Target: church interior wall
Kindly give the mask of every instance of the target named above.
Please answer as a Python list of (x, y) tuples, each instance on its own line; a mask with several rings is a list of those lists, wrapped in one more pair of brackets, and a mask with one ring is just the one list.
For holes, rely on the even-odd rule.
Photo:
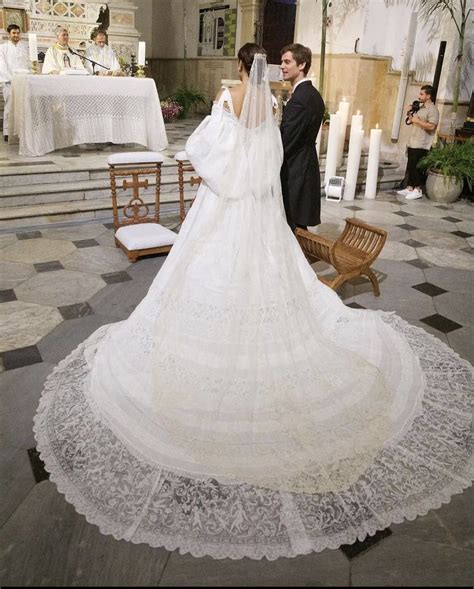
[[(44, 50), (54, 42), (56, 26), (63, 25), (70, 29), (73, 47), (88, 38), (96, 24), (100, 10), (106, 3), (110, 10), (110, 41), (117, 53), (128, 58), (136, 49), (138, 39), (146, 41), (150, 72), (156, 81), (162, 98), (172, 94), (176, 89), (185, 85), (201, 90), (209, 102), (199, 110), (206, 112), (223, 79), (237, 79), (235, 50), (253, 35), (252, 25), (258, 12), (258, 0), (226, 0), (226, 4), (235, 4), (237, 11), (234, 52), (230, 55), (208, 56), (199, 55), (199, 9), (212, 4), (210, 0), (110, 0), (103, 2), (80, 0), (74, 4), (60, 0), (14, 0), (16, 6), (25, 10), (28, 15), (29, 30), (37, 33), (40, 49)], [(384, 130), (384, 145), (390, 149), (390, 132), (398, 89), (405, 37), (400, 28), (408, 21), (413, 5), (409, 0), (394, 2), (387, 0), (346, 0), (332, 3), (327, 36), (326, 86), (324, 96), (331, 112), (337, 111), (337, 103), (343, 96), (350, 100), (353, 112), (361, 110), (369, 127), (379, 123)], [(438, 96), (438, 105), (442, 114), (441, 128), (446, 127), (451, 113), (454, 60), (457, 38), (453, 23), (448, 19), (429, 21), (419, 19), (410, 82), (406, 97), (407, 104), (415, 98), (420, 84), (432, 81), (440, 39), (446, 39), (448, 44)], [(314, 61), (311, 72), (317, 83), (319, 76), (319, 53), (321, 33), (321, 0), (298, 0), (295, 33), (295, 41), (311, 47)], [(463, 124), (472, 88), (474, 32), (472, 25), (467, 33), (465, 67), (457, 124)], [(10, 6), (12, 0), (0, 0), (0, 17), (4, 18), (3, 5)], [(6, 21), (0, 35), (6, 39)], [(243, 27), (242, 15), (245, 8), (247, 16)], [(400, 150), (404, 135), (402, 131), (399, 142)], [(249, 5), (255, 12), (249, 18)]]

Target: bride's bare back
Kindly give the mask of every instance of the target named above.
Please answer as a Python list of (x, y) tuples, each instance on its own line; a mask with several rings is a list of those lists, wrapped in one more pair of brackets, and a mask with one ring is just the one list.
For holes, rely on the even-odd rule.
[[(242, 110), (244, 100), (247, 86), (246, 84), (241, 84), (241, 85), (234, 87), (228, 89), (231, 95), (232, 103), (233, 110), (237, 118), (239, 118)], [(224, 91), (223, 87), (219, 92), (216, 97), (215, 102), (218, 102)]]

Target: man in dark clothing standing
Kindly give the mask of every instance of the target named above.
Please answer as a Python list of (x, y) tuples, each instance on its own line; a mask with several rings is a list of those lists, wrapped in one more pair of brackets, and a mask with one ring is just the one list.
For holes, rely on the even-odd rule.
[(310, 49), (299, 44), (290, 44), (281, 50), (281, 68), (284, 80), (292, 83), (292, 94), (283, 111), (281, 126), (281, 132), (284, 151), (284, 160), (281, 173), (282, 188), (284, 205), (288, 222), (293, 231), (298, 227), (304, 228), (320, 224), (320, 212), (321, 204), (319, 163), (315, 143), (323, 118), (325, 106), (321, 96), (306, 77), (311, 65), (312, 54)]

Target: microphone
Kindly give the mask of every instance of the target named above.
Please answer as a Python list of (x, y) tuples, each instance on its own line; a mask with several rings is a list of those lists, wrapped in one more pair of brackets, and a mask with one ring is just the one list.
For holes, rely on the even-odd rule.
[(68, 49), (71, 54), (79, 56), (84, 63), (84, 60), (87, 61), (91, 63), (93, 68), (93, 75), (96, 75), (95, 69), (96, 65), (108, 71), (110, 71), (110, 67), (107, 67), (85, 56), (78, 53), (73, 50), (68, 46)]

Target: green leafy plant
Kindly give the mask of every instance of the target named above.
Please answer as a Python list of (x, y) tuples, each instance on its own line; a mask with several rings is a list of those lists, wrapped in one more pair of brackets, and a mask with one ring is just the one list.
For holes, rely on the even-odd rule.
[(187, 118), (191, 109), (195, 106), (199, 104), (206, 104), (206, 98), (204, 94), (200, 91), (196, 89), (192, 88), (183, 87), (178, 89), (175, 93), (171, 95), (168, 99), (180, 105), (183, 109), (180, 115), (180, 118)]
[(470, 141), (463, 143), (454, 143), (434, 148), (419, 162), (418, 167), (423, 170), (431, 171), (456, 178), (460, 182), (466, 181), (471, 191), (474, 184), (474, 142)]

